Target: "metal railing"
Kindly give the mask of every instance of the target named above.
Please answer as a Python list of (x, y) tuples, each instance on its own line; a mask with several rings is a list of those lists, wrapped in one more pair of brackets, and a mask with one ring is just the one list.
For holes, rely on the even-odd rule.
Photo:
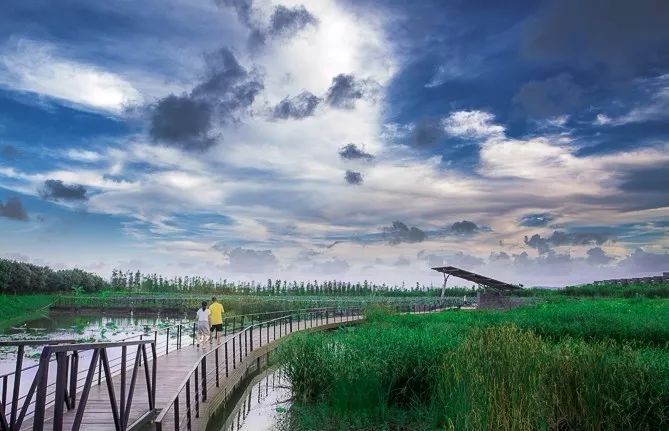
[[(15, 371), (1, 375), (2, 383), (2, 395), (0, 399), (0, 430), (14, 430), (19, 428), (25, 414), (19, 417), (19, 402), (23, 397), (20, 396), (20, 387), (22, 371), (26, 369), (34, 368), (34, 366), (23, 368), (23, 360), (26, 346), (38, 346), (62, 343), (70, 343), (75, 341), (71, 339), (65, 339), (61, 340), (34, 340), (12, 341), (0, 341), (0, 347), (17, 347)], [(8, 380), (11, 375), (13, 378), (12, 399), (8, 404), (7, 400)], [(10, 407), (9, 420), (7, 417), (7, 407)], [(27, 408), (25, 402), (22, 411)]]
[(182, 429), (190, 430), (194, 429), (194, 420), (200, 417), (202, 403), (207, 402), (212, 392), (219, 388), (223, 379), (228, 378), (254, 349), (262, 347), (296, 331), (334, 323), (348, 322), (361, 319), (362, 308), (322, 308), (312, 310), (302, 310), (269, 320), (247, 326), (240, 331), (229, 336), (223, 342), (207, 352), (201, 355), (169, 402), (164, 406), (155, 421), (156, 430), (171, 429), (178, 431)]
[[(6, 414), (7, 405), (4, 399), (0, 414), (0, 431), (15, 431), (20, 429), (27, 418), (33, 416), (32, 429), (43, 430), (48, 408), (53, 406), (53, 430), (62, 430), (65, 411), (76, 409), (72, 430), (80, 430), (90, 390), (94, 380), (97, 364), (104, 369), (105, 380), (111, 402), (116, 430), (127, 430), (130, 408), (132, 404), (135, 384), (139, 368), (143, 358), (149, 405), (146, 415), (151, 414), (155, 411), (156, 351), (154, 340), (72, 344), (73, 340), (30, 340), (32, 341), (2, 342), (3, 346), (18, 345), (17, 369), (14, 373), (13, 398), (10, 404), (10, 415), (8, 420)], [(117, 405), (113, 382), (113, 374), (107, 349), (121, 348), (120, 365), (120, 405)], [(33, 346), (44, 345), (38, 364), (25, 368), (21, 368), (24, 347), (28, 345)], [(127, 348), (137, 346), (129, 390), (126, 394), (127, 356)], [(20, 382), (24, 370), (37, 368), (27, 393), (19, 397)], [(91, 351), (91, 363), (84, 369), (79, 371), (80, 352)], [(9, 375), (3, 375), (3, 395), (7, 388), (6, 379)], [(151, 357), (147, 356), (146, 345), (151, 346)], [(83, 385), (79, 386), (81, 373), (85, 373)], [(54, 371), (54, 381), (49, 383), (49, 375)], [(150, 372), (148, 363), (152, 364)]]
[[(127, 430), (130, 412), (141, 361), (143, 358), (148, 407), (143, 416), (151, 415), (155, 410), (156, 377), (157, 369), (155, 340), (151, 340), (103, 343), (47, 345), (42, 352), (37, 373), (26, 400), (27, 402), (35, 392), (35, 405), (33, 423), (33, 430), (43, 430), (47, 412), (48, 378), (51, 359), (56, 355), (55, 400), (53, 406), (53, 429), (59, 431), (63, 430), (64, 409), (72, 410), (76, 407), (76, 410), (71, 430), (77, 431), (81, 428), (84, 413), (95, 374), (96, 364), (100, 363), (103, 369), (116, 431)], [(76, 379), (79, 353), (83, 351), (92, 351), (91, 360), (86, 372), (86, 378), (80, 395), (78, 407), (75, 406), (77, 394)], [(118, 402), (117, 401), (107, 349), (121, 347), (120, 392)], [(132, 369), (129, 388), (126, 393), (127, 381), (127, 370), (128, 348), (137, 347)], [(70, 357), (74, 359), (72, 367), (68, 372), (68, 356), (71, 352)], [(147, 353), (147, 344), (151, 350), (151, 362)], [(19, 430), (22, 417), (15, 428)], [(69, 382), (70, 391), (65, 390)], [(149, 371), (149, 361), (152, 365)]]

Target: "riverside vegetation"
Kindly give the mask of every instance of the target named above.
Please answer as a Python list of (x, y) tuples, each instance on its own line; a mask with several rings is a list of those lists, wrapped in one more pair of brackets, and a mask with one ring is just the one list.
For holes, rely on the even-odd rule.
[(297, 334), (280, 346), (279, 357), (291, 382), (295, 399), (285, 426), (292, 430), (387, 430), (391, 429), (414, 430), (436, 429), (473, 430), (669, 430), (669, 300), (619, 299), (573, 300), (563, 299), (506, 312), (482, 311), (451, 311), (430, 315), (398, 315), (379, 307), (369, 312), (367, 322), (354, 329), (344, 329), (330, 333)]

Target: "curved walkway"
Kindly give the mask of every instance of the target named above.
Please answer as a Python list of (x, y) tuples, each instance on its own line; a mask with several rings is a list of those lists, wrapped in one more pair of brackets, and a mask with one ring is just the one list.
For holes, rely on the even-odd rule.
[[(181, 429), (198, 429), (200, 412), (208, 411), (210, 400), (221, 400), (221, 393), (226, 394), (230, 389), (232, 380), (235, 386), (242, 373), (246, 372), (249, 356), (256, 357), (270, 343), (294, 332), (312, 329), (322, 329), (361, 320), (362, 316), (340, 314), (300, 320), (281, 318), (278, 323), (265, 322), (231, 335), (212, 344), (206, 343), (202, 346), (186, 345), (157, 358), (156, 391), (155, 407), (157, 412), (168, 411), (162, 424), (162, 430)], [(80, 429), (93, 431), (116, 430), (107, 384), (91, 386)], [(149, 393), (144, 382), (144, 368), (146, 364), (142, 362), (138, 369), (136, 386), (132, 395), (127, 429), (155, 429), (150, 423), (153, 415), (146, 414), (149, 409)], [(76, 409), (64, 413), (63, 430), (73, 429)], [(184, 389), (187, 379), (194, 387), (189, 389), (192, 395), (188, 401), (185, 395), (175, 401), (175, 394)], [(121, 390), (120, 378), (116, 374), (112, 379), (117, 401)], [(52, 419), (53, 411), (48, 408), (44, 429), (53, 429)], [(33, 429), (31, 417), (22, 424), (21, 429)], [(134, 351), (128, 358), (128, 366), (131, 370), (135, 359)], [(129, 375), (123, 392), (128, 391)], [(187, 413), (190, 406), (190, 420)], [(193, 376), (194, 367), (198, 367)]]

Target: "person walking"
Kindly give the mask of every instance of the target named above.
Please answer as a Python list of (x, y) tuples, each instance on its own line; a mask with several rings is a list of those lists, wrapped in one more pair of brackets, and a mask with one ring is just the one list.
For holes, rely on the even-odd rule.
[(201, 308), (198, 309), (196, 314), (198, 323), (197, 324), (197, 348), (202, 343), (208, 338), (210, 338), (210, 319), (211, 313), (207, 306), (207, 302), (203, 301), (201, 304)]
[[(218, 302), (216, 297), (213, 297), (211, 305), (209, 306), (211, 326), (211, 333), (216, 332), (216, 337), (217, 343), (219, 340), (219, 335), (223, 330), (223, 317), (224, 309), (222, 305)], [(210, 333), (210, 342), (213, 342), (213, 337)]]

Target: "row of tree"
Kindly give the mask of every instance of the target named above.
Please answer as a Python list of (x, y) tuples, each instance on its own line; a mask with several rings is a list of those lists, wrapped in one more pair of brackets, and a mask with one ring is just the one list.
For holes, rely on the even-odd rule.
[(197, 276), (181, 276), (169, 278), (156, 274), (143, 274), (138, 271), (127, 271), (113, 270), (110, 283), (97, 275), (78, 269), (54, 270), (48, 267), (0, 258), (0, 293), (12, 293), (87, 292), (94, 292), (110, 288), (116, 290), (133, 292), (190, 292), (194, 293), (217, 292), (222, 294), (291, 295), (323, 295), (334, 296), (377, 295), (402, 296), (440, 294), (440, 288), (416, 284), (415, 286), (378, 284), (366, 281), (355, 283), (334, 280), (318, 281), (294, 281), (268, 279), (266, 283), (258, 282), (235, 282), (224, 279), (217, 281)]
[(75, 291), (95, 292), (109, 287), (109, 283), (99, 276), (79, 269), (54, 270), (46, 266), (39, 266), (28, 263), (5, 259), (0, 259), (0, 293), (27, 293)]
[(320, 281), (292, 281), (276, 279), (268, 279), (266, 283), (252, 281), (248, 282), (235, 282), (222, 279), (217, 281), (197, 276), (180, 276), (169, 278), (156, 274), (143, 274), (139, 271), (123, 271), (114, 269), (112, 273), (111, 286), (117, 290), (140, 291), (183, 292), (219, 292), (223, 294), (255, 294), (278, 295), (339, 295), (344, 296), (378, 294), (385, 294), (391, 296), (437, 294), (441, 289), (418, 284), (409, 287), (404, 284), (395, 286), (373, 283), (366, 281), (355, 283), (334, 280)]

